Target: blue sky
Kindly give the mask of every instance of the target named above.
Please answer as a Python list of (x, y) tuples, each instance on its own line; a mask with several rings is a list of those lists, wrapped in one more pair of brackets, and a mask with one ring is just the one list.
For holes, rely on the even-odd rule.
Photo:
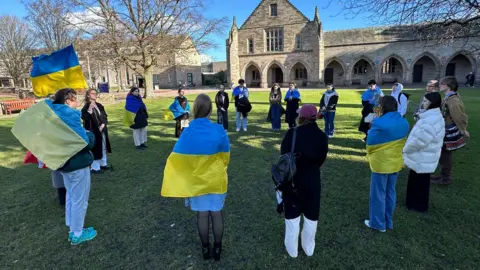
[[(220, 17), (227, 16), (230, 20), (229, 25), (225, 31), (225, 35), (220, 37), (214, 37), (219, 47), (202, 53), (210, 55), (216, 61), (224, 61), (226, 58), (225, 39), (226, 40), (233, 16), (236, 16), (239, 28), (260, 2), (260, 0), (205, 0), (209, 2), (208, 8), (205, 12), (205, 16), (210, 17)], [(329, 0), (290, 0), (292, 4), (296, 6), (299, 10), (309, 18), (313, 19), (316, 4), (319, 8), (319, 12), (323, 25), (325, 31), (373, 26), (366, 22), (364, 17), (360, 16), (353, 18), (346, 18), (343, 14), (337, 15), (341, 10), (340, 0), (332, 0), (332, 3), (327, 7)], [(0, 15), (10, 14), (22, 17), (26, 15), (21, 0), (0, 0)]]

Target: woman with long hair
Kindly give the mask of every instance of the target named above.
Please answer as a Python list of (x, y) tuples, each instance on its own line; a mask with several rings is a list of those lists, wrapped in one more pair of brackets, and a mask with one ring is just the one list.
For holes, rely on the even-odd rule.
[(300, 93), (297, 88), (296, 84), (292, 82), (291, 84), (290, 82), (289, 88), (285, 96), (285, 102), (287, 102), (286, 109), (286, 122), (288, 123), (289, 127), (290, 128), (291, 128), (295, 127), (297, 123), (296, 122), (298, 115), (297, 111), (299, 107), (299, 103), (301, 102), (301, 98)]
[(210, 118), (212, 111), (212, 101), (208, 95), (201, 94), (195, 99), (193, 113), (194, 119), (175, 145), (173, 151), (169, 157), (165, 168), (161, 194), (165, 197), (186, 198), (186, 206), (197, 213), (197, 226), (202, 246), (202, 253), (205, 260), (212, 258), (209, 233), (210, 229), (210, 219), (212, 222), (213, 235), (214, 241), (213, 256), (216, 261), (220, 260), (224, 227), (223, 208), (226, 196), (228, 181), (227, 170), (230, 158), (230, 145), (227, 133), (222, 126), (211, 122)]
[(293, 150), (296, 157), (296, 173), (293, 178), (293, 184), (281, 191), (285, 213), (285, 223), (286, 227), (285, 236), (285, 246), (289, 255), (294, 258), (298, 256), (298, 243), (300, 231), (300, 218), (303, 214), (304, 223), (301, 235), (301, 245), (304, 251), (307, 256), (312, 256), (315, 248), (315, 238), (320, 211), (321, 181), (320, 169), (326, 159), (328, 151), (328, 138), (324, 132), (320, 130), (316, 122), (317, 116), (317, 110), (314, 105), (306, 104), (299, 111), (298, 127), (288, 130), (281, 144), (281, 155), (292, 152), (292, 144), (295, 143)]
[(445, 124), (441, 110), (442, 99), (440, 93), (436, 92), (430, 92), (424, 96), (422, 112), (416, 116), (418, 119), (409, 136), (403, 150), (403, 156), (405, 165), (410, 168), (407, 187), (406, 205), (408, 209), (424, 212), (428, 210), (429, 201), (430, 177), (435, 170), (439, 162), (445, 134)]
[(281, 106), (282, 99), (282, 95), (280, 87), (276, 82), (272, 87), (270, 93), (269, 99), (270, 103), (270, 118), (272, 126), (272, 129), (275, 131), (281, 130), (281, 122), (282, 104)]
[(176, 121), (175, 134), (175, 138), (179, 138), (185, 128), (188, 127), (188, 121), (190, 113), (190, 106), (188, 102), (188, 100), (184, 95), (184, 91), (181, 87), (178, 91), (178, 95), (170, 106), (169, 108), (173, 114)]
[(143, 150), (148, 147), (144, 144), (147, 142), (147, 137), (148, 115), (147, 108), (142, 99), (140, 95), (140, 90), (136, 87), (132, 87), (129, 93), (126, 98), (126, 106), (125, 104), (126, 113), (124, 119), (124, 125), (133, 129), (133, 135), (135, 147), (139, 150)]
[(92, 132), (95, 136), (95, 144), (92, 150), (95, 159), (91, 167), (92, 173), (102, 173), (103, 171), (112, 168), (107, 165), (107, 153), (111, 153), (111, 147), (108, 134), (108, 116), (102, 104), (97, 102), (97, 90), (91, 89), (86, 92), (85, 99), (85, 104), (82, 110), (82, 117), (84, 128)]

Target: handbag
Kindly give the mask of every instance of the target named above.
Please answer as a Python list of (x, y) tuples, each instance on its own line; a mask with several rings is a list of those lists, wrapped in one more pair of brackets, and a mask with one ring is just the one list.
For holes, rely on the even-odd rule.
[(451, 124), (446, 126), (445, 127), (444, 148), (447, 151), (454, 151), (462, 148), (466, 145), (466, 141), (464, 137), (460, 132), (455, 124)]

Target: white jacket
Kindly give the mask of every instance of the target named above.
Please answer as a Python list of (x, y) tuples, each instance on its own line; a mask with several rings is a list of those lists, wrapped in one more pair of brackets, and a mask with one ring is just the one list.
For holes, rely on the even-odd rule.
[(419, 115), (419, 119), (413, 128), (408, 138), (403, 150), (403, 156), (405, 165), (411, 169), (418, 173), (433, 173), (437, 166), (440, 158), (445, 132), (445, 122), (441, 113), (440, 108), (435, 108), (424, 112)]
[(406, 115), (408, 104), (408, 100), (406, 96), (402, 94), (401, 94), (403, 90), (403, 85), (400, 83), (399, 82), (397, 88), (392, 91), (391, 96), (393, 96), (397, 102), (398, 106), (398, 111), (401, 115), (402, 117)]

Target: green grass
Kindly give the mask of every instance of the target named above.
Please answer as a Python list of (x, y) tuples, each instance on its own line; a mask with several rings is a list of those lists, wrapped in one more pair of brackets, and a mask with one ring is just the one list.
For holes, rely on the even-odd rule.
[[(108, 157), (116, 170), (104, 175), (93, 175), (86, 225), (95, 227), (98, 231), (98, 238), (81, 246), (71, 247), (67, 241), (67, 229), (64, 224), (64, 210), (58, 206), (48, 171), (22, 165), (24, 150), (9, 131), (15, 118), (0, 119), (0, 229), (0, 268), (31, 269), (35, 268), (56, 269), (117, 269), (121, 268), (164, 269), (201, 269), (205, 268), (240, 269), (437, 269), (476, 269), (480, 262), (480, 210), (480, 183), (478, 173), (478, 158), (480, 147), (475, 143), (480, 133), (478, 89), (462, 89), (461, 93), (470, 117), (469, 130), (473, 139), (469, 142), (468, 147), (454, 154), (454, 184), (448, 187), (431, 187), (431, 207), (428, 215), (409, 212), (404, 208), (407, 170), (402, 172), (397, 185), (398, 206), (394, 218), (395, 230), (384, 234), (377, 233), (366, 228), (362, 222), (368, 215), (369, 185), (370, 170), (366, 162), (362, 134), (357, 132), (360, 112), (360, 91), (342, 89), (336, 119), (336, 137), (330, 141), (330, 152), (322, 170), (322, 200), (315, 255), (308, 259), (301, 250), (298, 259), (288, 258), (283, 246), (284, 222), (276, 213), (273, 187), (269, 175), (270, 164), (277, 155), (283, 134), (273, 133), (265, 119), (268, 107), (268, 92), (257, 92), (250, 94), (253, 104), (248, 133), (230, 133), (231, 147), (231, 163), (229, 167), (229, 191), (225, 207), (226, 227), (222, 261), (218, 263), (202, 261), (194, 213), (184, 207), (183, 200), (162, 198), (159, 194), (165, 162), (175, 142), (174, 123), (163, 121), (163, 112), (172, 99), (147, 100), (150, 116), (148, 151), (139, 152), (134, 149), (131, 129), (121, 127), (122, 104), (107, 106), (110, 120), (110, 137), (114, 153)], [(320, 98), (320, 91), (301, 91), (304, 102), (317, 104)], [(418, 101), (422, 91), (412, 91), (412, 101)], [(231, 108), (230, 119), (233, 128), (234, 113)]]

